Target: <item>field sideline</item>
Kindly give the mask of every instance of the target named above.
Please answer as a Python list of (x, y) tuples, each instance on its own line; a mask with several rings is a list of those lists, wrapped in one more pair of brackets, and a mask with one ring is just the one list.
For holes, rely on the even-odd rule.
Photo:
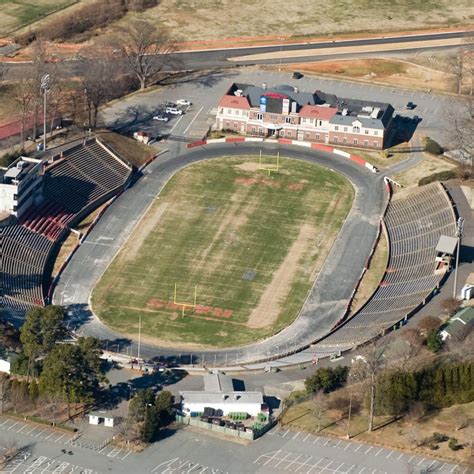
[[(103, 322), (121, 333), (137, 336), (139, 315), (142, 315), (142, 335), (147, 339), (177, 347), (219, 347), (234, 346), (252, 342), (277, 332), (295, 319), (316, 276), (322, 266), (335, 238), (351, 207), (354, 195), (352, 186), (345, 178), (329, 170), (303, 161), (280, 158), (280, 172), (269, 174), (258, 169), (258, 157), (230, 158), (226, 157), (195, 164), (177, 173), (168, 183), (99, 282), (92, 296), (93, 309)], [(196, 287), (196, 308), (187, 307), (183, 317), (181, 307), (173, 304), (175, 282), (177, 286), (176, 301), (192, 304)], [(263, 157), (262, 162), (275, 167), (275, 158)]]

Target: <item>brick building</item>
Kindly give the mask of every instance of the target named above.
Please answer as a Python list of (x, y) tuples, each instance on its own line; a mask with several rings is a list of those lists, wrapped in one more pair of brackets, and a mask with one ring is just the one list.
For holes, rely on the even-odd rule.
[(219, 130), (228, 130), (247, 135), (287, 138), (304, 141), (310, 141), (373, 149), (382, 149), (388, 146), (390, 131), (394, 110), (390, 104), (341, 98), (319, 91), (312, 93), (300, 92), (297, 87), (282, 85), (269, 88), (263, 83), (261, 87), (245, 84), (233, 83), (227, 92), (220, 100), (218, 105), (215, 128)]

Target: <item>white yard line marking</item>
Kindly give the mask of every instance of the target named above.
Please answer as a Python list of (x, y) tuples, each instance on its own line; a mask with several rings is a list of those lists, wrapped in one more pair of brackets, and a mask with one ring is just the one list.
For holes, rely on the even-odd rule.
[(183, 133), (185, 136), (189, 129), (200, 114), (202, 111), (204, 107), (201, 107), (197, 113), (190, 122), (186, 128)]

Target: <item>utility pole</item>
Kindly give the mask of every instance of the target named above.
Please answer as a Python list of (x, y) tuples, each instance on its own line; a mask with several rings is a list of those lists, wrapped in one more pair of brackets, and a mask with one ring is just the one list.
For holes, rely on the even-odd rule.
[(46, 151), (46, 144), (47, 122), (46, 118), (47, 102), (47, 93), (49, 89), (49, 85), (50, 75), (46, 74), (42, 76), (41, 81), (40, 89), (43, 91), (43, 95), (44, 101), (43, 106), (43, 151)]
[(457, 281), (459, 261), (459, 258), (461, 242), (463, 233), (464, 222), (464, 218), (460, 217), (459, 218), (457, 222), (456, 234), (455, 235), (457, 239), (456, 259), (455, 266), (454, 284), (453, 293), (453, 298), (456, 298), (457, 292)]
[(139, 314), (139, 319), (138, 336), (138, 345), (137, 356), (138, 362), (140, 365), (140, 358), (141, 340), (141, 314)]

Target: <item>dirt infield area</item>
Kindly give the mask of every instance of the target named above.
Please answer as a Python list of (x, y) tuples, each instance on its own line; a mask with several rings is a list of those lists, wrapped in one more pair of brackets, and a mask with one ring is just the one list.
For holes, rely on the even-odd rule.
[[(186, 347), (185, 345), (223, 347), (248, 343), (276, 333), (295, 319), (352, 205), (354, 190), (347, 180), (334, 172), (306, 162), (281, 157), (278, 172), (270, 172), (259, 169), (259, 157), (226, 157), (195, 164), (179, 172), (170, 180), (130, 237), (94, 290), (92, 301), (94, 311), (107, 325), (124, 334), (133, 335), (138, 332), (138, 319), (142, 315), (142, 335), (148, 339)], [(262, 167), (275, 167), (275, 157), (262, 157)]]

